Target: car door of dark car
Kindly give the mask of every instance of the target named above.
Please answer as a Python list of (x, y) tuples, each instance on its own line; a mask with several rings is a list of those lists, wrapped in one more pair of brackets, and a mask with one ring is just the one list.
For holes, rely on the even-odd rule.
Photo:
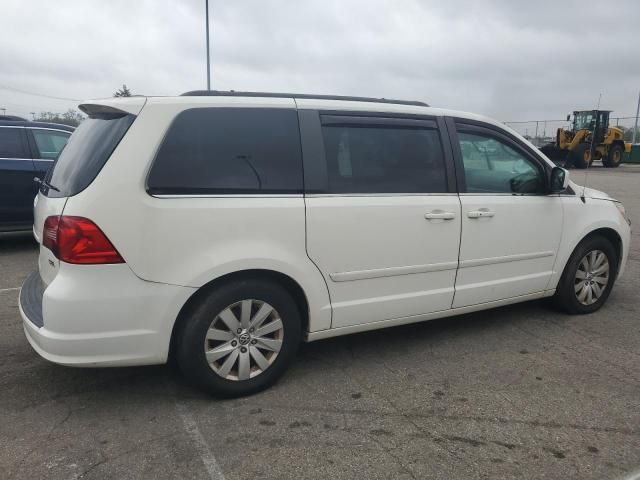
[(72, 132), (70, 132), (48, 128), (32, 127), (25, 130), (32, 152), (34, 166), (37, 176), (44, 179), (46, 174), (53, 164), (66, 144)]
[(21, 127), (0, 125), (0, 230), (10, 230), (28, 228), (32, 221), (33, 202), (36, 189), (33, 180), (35, 172), (34, 165), (28, 147), (25, 129)]

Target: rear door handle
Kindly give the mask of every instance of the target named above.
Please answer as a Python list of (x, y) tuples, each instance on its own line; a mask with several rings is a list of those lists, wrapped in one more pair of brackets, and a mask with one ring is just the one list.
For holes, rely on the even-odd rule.
[(436, 219), (451, 220), (455, 218), (455, 213), (451, 212), (434, 211), (426, 214), (425, 215), (425, 219), (429, 220), (434, 219)]
[(466, 215), (470, 218), (474, 218), (493, 217), (496, 213), (487, 209), (478, 209), (480, 210), (469, 211)]

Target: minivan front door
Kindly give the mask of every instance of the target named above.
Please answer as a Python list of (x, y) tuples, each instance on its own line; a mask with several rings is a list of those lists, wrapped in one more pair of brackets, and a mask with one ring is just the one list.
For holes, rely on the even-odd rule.
[(457, 266), (460, 231), (460, 205), (458, 196), (453, 192), (453, 173), (449, 150), (444, 149), (436, 120), (360, 116), (356, 113), (323, 115), (315, 111), (301, 110), (300, 115), (305, 168), (307, 251), (324, 276), (330, 293), (332, 306), (332, 328), (336, 328), (409, 317), (450, 309)]
[(464, 175), (460, 178), (460, 196), (462, 208), (462, 232), (460, 250), (460, 261), (453, 307), (462, 307), (539, 293), (545, 290), (552, 273), (561, 236), (563, 219), (563, 204), (559, 195), (546, 195), (545, 169), (541, 161), (507, 133), (492, 128), (460, 122), (450, 122), (451, 129), (455, 128), (458, 133), (453, 135), (455, 152)]

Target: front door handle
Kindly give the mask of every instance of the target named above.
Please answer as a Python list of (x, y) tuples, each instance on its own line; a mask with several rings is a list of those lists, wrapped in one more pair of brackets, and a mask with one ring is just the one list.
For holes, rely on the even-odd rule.
[(487, 209), (478, 209), (480, 210), (469, 211), (467, 214), (468, 218), (476, 218), (493, 217), (496, 213)]
[(426, 214), (425, 215), (425, 219), (429, 220), (434, 219), (451, 220), (455, 218), (455, 213), (451, 212), (435, 211), (433, 211)]

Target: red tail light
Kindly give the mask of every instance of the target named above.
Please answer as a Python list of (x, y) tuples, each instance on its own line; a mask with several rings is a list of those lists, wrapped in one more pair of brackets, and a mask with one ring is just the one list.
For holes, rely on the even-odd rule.
[(86, 218), (73, 216), (50, 216), (45, 219), (43, 234), (43, 246), (49, 248), (59, 260), (73, 264), (105, 264), (124, 263), (123, 259), (102, 231), (90, 220)]

